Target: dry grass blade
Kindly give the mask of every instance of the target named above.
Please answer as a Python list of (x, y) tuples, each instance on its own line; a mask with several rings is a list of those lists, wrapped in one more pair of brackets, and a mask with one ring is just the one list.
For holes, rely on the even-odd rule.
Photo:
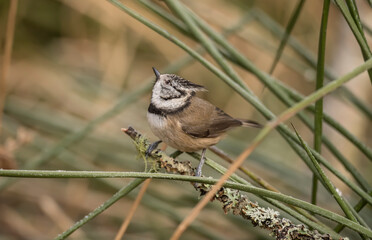
[(122, 239), (123, 236), (133, 217), (135, 212), (139, 205), (141, 200), (149, 185), (151, 181), (151, 179), (148, 179), (144, 181), (143, 185), (140, 190), (140, 191), (127, 216), (127, 217), (121, 226), (115, 238), (115, 240), (119, 240)]
[[(266, 189), (277, 192), (279, 192), (279, 190), (277, 189), (272, 185), (266, 181), (261, 177), (250, 171), (247, 167), (241, 166), (238, 168), (253, 180), (260, 185)], [(215, 146), (214, 146), (207, 148), (210, 150), (222, 159), (231, 164), (234, 162), (229, 156), (220, 149)]]
[(206, 205), (215, 195), (219, 190), (227, 179), (240, 167), (243, 162), (253, 151), (259, 144), (261, 142), (257, 141), (252, 145), (245, 150), (235, 161), (230, 167), (227, 171), (220, 179), (212, 188), (200, 202), (195, 206), (191, 212), (179, 225), (176, 230), (173, 234), (171, 238), (171, 240), (178, 240), (181, 235), (194, 220), (199, 214), (201, 211)]
[(5, 101), (6, 91), (6, 78), (8, 74), (11, 59), (13, 42), (14, 36), (16, 17), (17, 8), (18, 4), (18, 0), (12, 0), (10, 3), (9, 12), (8, 16), (6, 29), (5, 46), (3, 58), (3, 62), (1, 67), (0, 82), (0, 133), (1, 135), (2, 123), (2, 118), (4, 105)]

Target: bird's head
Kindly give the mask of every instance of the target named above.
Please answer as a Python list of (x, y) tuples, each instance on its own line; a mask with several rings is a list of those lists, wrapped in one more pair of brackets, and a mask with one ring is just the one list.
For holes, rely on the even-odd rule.
[(202, 86), (191, 82), (177, 75), (173, 74), (162, 74), (155, 68), (153, 68), (154, 74), (155, 72), (156, 80), (152, 92), (152, 96), (151, 100), (154, 105), (159, 109), (172, 111), (173, 110), (183, 106), (194, 96), (197, 91), (206, 91), (206, 89)]

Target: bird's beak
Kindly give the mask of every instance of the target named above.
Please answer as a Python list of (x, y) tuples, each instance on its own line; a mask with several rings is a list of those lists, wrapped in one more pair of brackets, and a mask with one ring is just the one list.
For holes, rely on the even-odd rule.
[(156, 77), (156, 79), (159, 79), (160, 75), (161, 75), (159, 71), (154, 67), (152, 67), (154, 73)]

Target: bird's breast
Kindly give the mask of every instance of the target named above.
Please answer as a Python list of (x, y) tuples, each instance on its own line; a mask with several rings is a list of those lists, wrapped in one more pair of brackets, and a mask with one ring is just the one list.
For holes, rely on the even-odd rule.
[(148, 121), (151, 128), (151, 129), (155, 129), (160, 131), (166, 128), (167, 122), (166, 117), (165, 117), (161, 115), (148, 112), (147, 115)]

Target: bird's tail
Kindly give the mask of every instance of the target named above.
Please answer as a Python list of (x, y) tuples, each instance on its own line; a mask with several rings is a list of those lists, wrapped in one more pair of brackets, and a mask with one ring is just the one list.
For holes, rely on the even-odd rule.
[(248, 127), (261, 128), (264, 126), (262, 125), (261, 124), (251, 120), (245, 120), (239, 119), (241, 122), (243, 127)]

